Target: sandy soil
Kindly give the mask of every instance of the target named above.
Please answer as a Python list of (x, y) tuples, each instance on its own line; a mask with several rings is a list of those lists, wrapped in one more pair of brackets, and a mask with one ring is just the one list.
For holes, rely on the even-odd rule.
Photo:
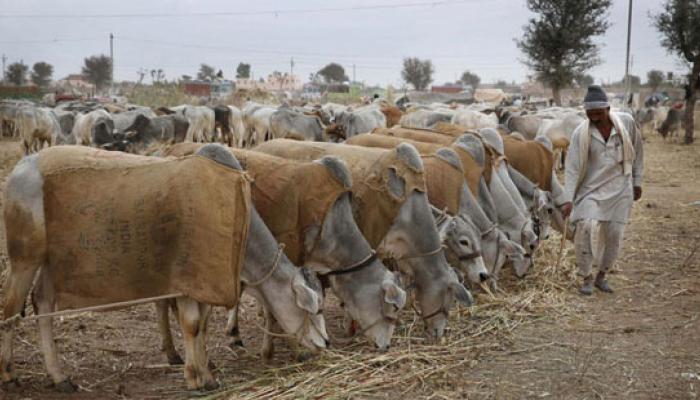
[[(401, 395), (416, 398), (561, 398), (582, 399), (615, 398), (661, 399), (693, 399), (699, 394), (700, 378), (684, 379), (683, 373), (700, 373), (700, 205), (690, 204), (700, 200), (700, 145), (686, 146), (664, 143), (655, 137), (649, 137), (646, 144), (646, 173), (643, 199), (635, 204), (633, 219), (626, 232), (624, 252), (610, 280), (617, 293), (610, 295), (598, 293), (587, 299), (577, 294), (572, 249), (559, 272), (550, 270), (558, 244), (555, 236), (536, 262), (543, 271), (516, 282), (509, 271), (503, 271), (503, 293), (476, 295), (480, 306), (452, 314), (450, 335), (442, 346), (425, 345), (410, 322), (414, 317), (407, 311), (394, 348), (381, 358), (360, 340), (304, 364), (296, 363), (294, 352), (280, 340), (277, 346), (278, 352), (271, 365), (264, 365), (257, 353), (260, 335), (253, 321), (257, 316), (252, 300), (245, 297), (241, 324), (246, 348), (231, 348), (223, 330), (225, 322), (224, 310), (217, 310), (211, 320), (208, 346), (222, 390), (207, 394), (208, 398), (241, 397), (387, 398)], [(55, 332), (64, 369), (82, 389), (73, 396), (55, 393), (44, 370), (35, 324), (23, 324), (15, 341), (15, 358), (22, 387), (8, 392), (0, 388), (0, 399), (140, 399), (185, 398), (196, 394), (186, 391), (181, 368), (168, 366), (160, 348), (153, 306), (147, 305), (110, 313), (74, 315), (55, 322)], [(5, 178), (20, 155), (18, 142), (1, 141), (0, 146), (0, 182), (4, 188)], [(341, 318), (335, 299), (329, 300), (327, 321), (334, 337), (342, 337)], [(6, 271), (8, 266), (3, 225), (0, 229), (0, 271)], [(355, 375), (340, 376), (349, 363), (357, 363)]]

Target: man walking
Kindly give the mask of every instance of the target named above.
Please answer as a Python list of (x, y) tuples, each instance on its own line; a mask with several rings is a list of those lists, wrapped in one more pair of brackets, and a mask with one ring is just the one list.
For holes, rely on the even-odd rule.
[[(574, 130), (567, 155), (565, 175), (565, 194), (570, 201), (564, 204), (561, 209), (565, 218), (569, 216), (575, 229), (574, 240), (578, 272), (584, 279), (579, 292), (584, 295), (592, 295), (593, 286), (606, 293), (614, 292), (606, 280), (606, 273), (613, 266), (622, 244), (624, 228), (629, 218), (633, 202), (642, 196), (643, 154), (642, 139), (638, 128), (632, 116), (623, 112), (611, 112), (606, 94), (600, 86), (594, 85), (589, 87), (584, 100), (584, 106), (588, 118)], [(594, 281), (592, 274), (594, 264), (599, 269)]]

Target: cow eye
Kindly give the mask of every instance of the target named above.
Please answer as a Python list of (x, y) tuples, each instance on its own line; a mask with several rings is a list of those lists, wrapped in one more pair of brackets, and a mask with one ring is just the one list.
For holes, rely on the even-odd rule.
[(459, 242), (461, 245), (465, 246), (469, 246), (469, 244), (468, 240), (464, 239), (460, 239)]

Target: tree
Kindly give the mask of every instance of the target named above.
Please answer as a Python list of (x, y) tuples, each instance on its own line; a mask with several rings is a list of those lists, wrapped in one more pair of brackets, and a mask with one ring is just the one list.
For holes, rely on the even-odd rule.
[(11, 64), (7, 68), (7, 79), (12, 83), (18, 86), (24, 85), (26, 82), (26, 75), (29, 67), (22, 62), (16, 62)]
[(197, 74), (197, 79), (200, 80), (213, 79), (215, 76), (215, 68), (206, 64), (202, 63)]
[(593, 77), (594, 76), (592, 76), (588, 74), (578, 74), (574, 79), (577, 85), (582, 88), (586, 88), (589, 86), (593, 85), (595, 81)]
[(694, 140), (694, 111), (700, 79), (700, 2), (696, 0), (666, 0), (662, 11), (658, 14), (652, 16), (653, 22), (662, 37), (661, 44), (669, 53), (674, 54), (692, 66), (688, 78), (688, 84), (686, 88), (685, 127), (685, 144), (691, 144)]
[(33, 83), (40, 87), (46, 87), (50, 83), (53, 70), (53, 66), (45, 62), (38, 62), (33, 65), (31, 75), (31, 79)]
[(94, 55), (84, 59), (84, 65), (82, 68), (82, 73), (89, 82), (93, 83), (98, 90), (102, 89), (111, 82), (111, 75), (112, 67), (110, 58), (105, 55)]
[(523, 38), (515, 41), (526, 58), (521, 61), (533, 71), (537, 80), (552, 88), (555, 104), (561, 105), (561, 89), (570, 86), (575, 78), (594, 66), (600, 63), (598, 46), (593, 42), (593, 37), (604, 34), (610, 24), (606, 16), (613, 0), (527, 0), (527, 8), (538, 16), (530, 19), (524, 30)]
[(250, 77), (251, 69), (251, 65), (247, 63), (239, 63), (236, 70), (236, 78), (239, 79), (249, 79)]
[(335, 63), (328, 64), (318, 71), (318, 74), (323, 78), (326, 83), (340, 83), (348, 80), (348, 78), (343, 67), (339, 64)]
[(425, 90), (432, 81), (432, 76), (434, 72), (434, 68), (430, 60), (422, 60), (415, 58), (404, 58), (403, 63), (402, 77), (404, 81), (413, 85), (415, 89), (420, 91)]
[(159, 84), (165, 78), (165, 74), (163, 70), (161, 69), (153, 69), (149, 72), (152, 78), (152, 83), (155, 84)]
[(461, 84), (469, 85), (473, 88), (471, 89), (476, 89), (480, 83), (480, 77), (474, 73), (471, 72), (467, 70), (465, 71), (464, 71), (460, 79)]
[(656, 92), (659, 87), (663, 82), (664, 76), (663, 72), (659, 70), (650, 70), (647, 74), (647, 84), (652, 90), (652, 92)]
[(224, 77), (223, 72), (221, 69), (216, 73), (216, 77), (220, 79), (223, 79)]

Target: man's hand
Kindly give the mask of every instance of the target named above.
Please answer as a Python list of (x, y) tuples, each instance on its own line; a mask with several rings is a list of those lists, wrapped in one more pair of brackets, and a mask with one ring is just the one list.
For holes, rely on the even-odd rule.
[(559, 207), (561, 212), (564, 219), (568, 218), (571, 213), (573, 206), (572, 202), (566, 202)]
[(634, 186), (633, 188), (634, 196), (633, 198), (635, 202), (636, 201), (640, 199), (642, 195), (642, 187), (640, 186)]

